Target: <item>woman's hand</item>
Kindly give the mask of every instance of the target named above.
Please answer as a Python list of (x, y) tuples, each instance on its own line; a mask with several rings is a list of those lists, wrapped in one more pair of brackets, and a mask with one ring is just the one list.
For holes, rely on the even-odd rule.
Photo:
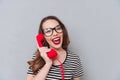
[(39, 47), (38, 45), (38, 48), (40, 52), (41, 57), (45, 60), (46, 64), (48, 63), (49, 65), (51, 63), (52, 65), (52, 59), (51, 59), (47, 56), (47, 52), (51, 51), (49, 50), (52, 50), (47, 47)]

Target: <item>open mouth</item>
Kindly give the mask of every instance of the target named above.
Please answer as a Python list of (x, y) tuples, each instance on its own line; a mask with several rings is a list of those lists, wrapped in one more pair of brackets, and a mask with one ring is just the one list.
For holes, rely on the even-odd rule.
[(52, 39), (52, 42), (57, 45), (60, 44), (60, 37), (56, 37)]

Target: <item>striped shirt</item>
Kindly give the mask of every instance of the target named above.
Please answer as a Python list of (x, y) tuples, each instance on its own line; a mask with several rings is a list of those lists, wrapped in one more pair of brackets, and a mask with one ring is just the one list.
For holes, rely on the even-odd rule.
[[(64, 79), (67, 80), (73, 80), (71, 79), (75, 78), (79, 77), (83, 75), (83, 71), (80, 60), (79, 56), (69, 51), (67, 51), (67, 56), (64, 62), (63, 61), (64, 75)], [(46, 78), (46, 80), (61, 80), (62, 78), (61, 72), (60, 65), (52, 65), (52, 67), (51, 67), (49, 72)], [(34, 75), (31, 69), (28, 69), (27, 75), (28, 74)]]

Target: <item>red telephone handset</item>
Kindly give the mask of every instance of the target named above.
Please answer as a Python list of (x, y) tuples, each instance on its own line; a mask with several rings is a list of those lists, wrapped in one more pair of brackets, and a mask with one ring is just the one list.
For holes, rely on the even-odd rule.
[[(43, 47), (42, 42), (44, 39), (44, 38), (43, 34), (38, 34), (36, 37), (36, 39), (38, 43), (39, 47)], [(57, 56), (57, 52), (53, 49), (50, 50), (52, 51), (47, 52), (47, 56), (51, 59), (56, 57)]]

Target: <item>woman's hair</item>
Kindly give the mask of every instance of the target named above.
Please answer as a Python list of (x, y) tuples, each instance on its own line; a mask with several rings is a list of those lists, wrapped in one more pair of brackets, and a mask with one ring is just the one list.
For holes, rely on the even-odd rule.
[[(68, 33), (66, 28), (62, 22), (55, 16), (48, 16), (42, 19), (39, 27), (38, 34), (42, 33), (43, 35), (43, 23), (48, 20), (53, 19), (51, 20), (56, 20), (59, 24), (59, 26), (60, 24), (63, 30), (63, 39), (62, 48), (67, 51), (68, 46), (70, 42), (69, 39)], [(32, 70), (35, 75), (37, 74), (39, 69), (43, 67), (45, 65), (45, 61), (44, 60), (41, 56), (39, 50), (37, 49), (35, 53), (35, 58), (31, 59), (33, 60), (28, 61), (28, 64), (31, 66), (29, 68)], [(47, 46), (49, 49), (49, 45), (46, 40), (43, 40), (42, 44), (44, 45), (42, 46)]]

